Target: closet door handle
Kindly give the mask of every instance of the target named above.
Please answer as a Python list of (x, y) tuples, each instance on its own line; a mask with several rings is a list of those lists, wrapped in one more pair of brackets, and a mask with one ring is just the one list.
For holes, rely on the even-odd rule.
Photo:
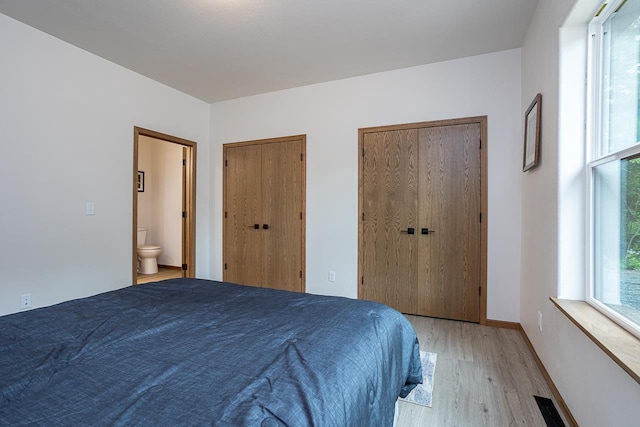
[(263, 224), (263, 228), (264, 230), (268, 230), (269, 228), (269, 224)]
[(413, 228), (409, 228), (406, 230), (402, 230), (399, 232), (408, 234), (412, 235), (415, 234), (415, 229)]
[(258, 229), (260, 228), (259, 224), (256, 224), (247, 226), (248, 228), (252, 228), (257, 230)]
[(435, 233), (435, 230), (430, 230), (427, 228), (422, 228), (421, 230), (421, 234), (424, 235), (426, 235), (430, 233)]

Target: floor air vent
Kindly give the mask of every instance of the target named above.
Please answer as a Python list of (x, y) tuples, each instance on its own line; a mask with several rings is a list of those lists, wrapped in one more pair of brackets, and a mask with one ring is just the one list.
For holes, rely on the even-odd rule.
[(535, 399), (543, 417), (547, 426), (548, 427), (566, 427), (556, 408), (552, 400), (551, 399), (538, 396), (534, 396)]

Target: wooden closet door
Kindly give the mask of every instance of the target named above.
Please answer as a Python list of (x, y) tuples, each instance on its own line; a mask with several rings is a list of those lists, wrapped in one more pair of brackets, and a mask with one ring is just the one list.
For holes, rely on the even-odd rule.
[(299, 292), (303, 291), (302, 265), (303, 207), (303, 149), (301, 140), (262, 144), (262, 222), (262, 252), (263, 286)]
[[(417, 129), (366, 133), (363, 140), (362, 185), (363, 198), (362, 239), (362, 269), (361, 298), (384, 303), (404, 313), (417, 313), (417, 295), (418, 229), (417, 216), (418, 200), (418, 160)], [(414, 234), (409, 234), (412, 227)]]
[(304, 292), (305, 288), (305, 161), (306, 135), (225, 144), (223, 148), (225, 161), (224, 184), (224, 228), (223, 238), (224, 280), (241, 284)]
[(223, 280), (229, 282), (257, 286), (261, 286), (263, 281), (262, 268), (262, 209), (261, 190), (262, 148), (258, 145), (248, 145), (225, 149), (225, 198), (224, 239), (224, 261)]
[[(481, 295), (481, 289), (486, 289), (486, 224), (481, 223), (481, 214), (486, 208), (486, 198), (482, 197), (487, 181), (482, 169), (486, 166), (486, 155), (481, 147), (481, 139), (486, 131), (486, 117), (469, 118), (363, 129), (359, 131), (362, 150), (360, 166), (360, 185), (359, 270), (361, 274), (358, 298), (382, 302), (405, 313), (477, 322), (486, 321), (486, 296)], [(409, 227), (413, 228), (414, 234), (407, 233)]]
[(420, 228), (429, 228), (430, 234), (420, 234), (419, 245), (418, 296), (419, 314), (444, 318), (478, 322), (480, 314), (481, 230), (480, 215), (481, 210), (480, 123), (423, 128), (419, 130), (419, 179), (420, 185), (418, 209)]

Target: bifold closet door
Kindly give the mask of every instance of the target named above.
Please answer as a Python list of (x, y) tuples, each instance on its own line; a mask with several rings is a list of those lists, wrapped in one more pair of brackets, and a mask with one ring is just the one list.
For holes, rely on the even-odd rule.
[(364, 207), (362, 220), (363, 228), (362, 254), (363, 258), (363, 269), (362, 298), (382, 302), (404, 313), (418, 313), (417, 265), (418, 259), (417, 244), (418, 172), (418, 152), (417, 129), (369, 133), (365, 134), (363, 142), (362, 185)]
[(262, 208), (261, 192), (262, 178), (262, 146), (249, 145), (225, 149), (225, 185), (224, 252), (224, 280), (228, 282), (261, 286), (262, 278), (263, 261), (261, 212)]

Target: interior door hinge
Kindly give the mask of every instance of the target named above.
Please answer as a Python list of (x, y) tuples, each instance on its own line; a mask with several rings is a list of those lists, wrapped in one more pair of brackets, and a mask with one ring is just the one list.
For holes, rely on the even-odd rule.
[(225, 211), (224, 213), (224, 217), (226, 220), (227, 216), (227, 211)]
[(187, 270), (188, 266), (187, 264), (182, 264), (182, 270), (185, 271)]
[(227, 270), (227, 263), (224, 263), (224, 269)]
[(186, 159), (183, 159), (182, 161), (182, 165), (185, 166), (186, 166)]
[(187, 213), (188, 212), (184, 211), (182, 213), (182, 218), (187, 218)]
[(362, 148), (362, 154), (361, 152), (363, 158), (364, 156), (365, 158), (365, 150), (366, 149)]
[(479, 148), (481, 151), (482, 147), (482, 141), (480, 138), (479, 143)]
[(364, 284), (364, 278), (365, 277), (361, 276), (361, 284)]
[(362, 216), (362, 221), (366, 220), (365, 219), (365, 214), (363, 211)]
[(480, 213), (479, 216), (479, 221), (482, 222), (482, 213)]
[(227, 167), (228, 166), (228, 162), (226, 159), (224, 162), (224, 166)]
[(301, 221), (303, 218), (303, 214), (304, 213), (300, 212), (300, 217)]
[(303, 153), (300, 153), (300, 160), (303, 161)]
[(302, 280), (303, 277), (303, 273), (304, 272), (300, 271), (299, 276)]
[(482, 287), (479, 287), (479, 296), (482, 296)]

